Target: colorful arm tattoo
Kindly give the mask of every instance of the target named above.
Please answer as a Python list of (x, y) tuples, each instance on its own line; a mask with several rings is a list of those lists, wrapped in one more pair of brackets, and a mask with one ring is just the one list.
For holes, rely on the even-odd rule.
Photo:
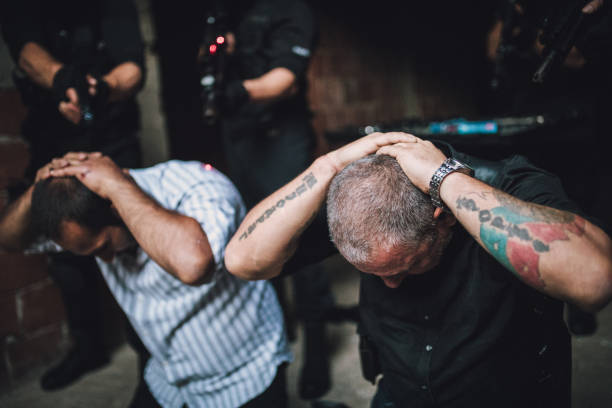
[(569, 213), (531, 203), (524, 202), (499, 191), (495, 191), (491, 193), (476, 193), (483, 199), (492, 194), (500, 205), (491, 209), (480, 209), (474, 200), (465, 196), (461, 196), (456, 200), (457, 210), (464, 211), (477, 212), (480, 225), (480, 239), (485, 248), (498, 260), (511, 271), (518, 275), (528, 284), (536, 288), (544, 289), (545, 285), (539, 269), (539, 262), (540, 254), (551, 251), (549, 244), (555, 241), (569, 240), (569, 233), (579, 236), (584, 235), (585, 219)]

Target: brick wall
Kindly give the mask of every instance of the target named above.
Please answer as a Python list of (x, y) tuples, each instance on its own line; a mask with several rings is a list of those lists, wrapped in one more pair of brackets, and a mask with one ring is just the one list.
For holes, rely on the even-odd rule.
[(400, 118), (407, 115), (421, 115), (411, 78), (402, 74), (411, 70), (411, 61), (406, 58), (387, 55), (387, 50), (377, 48), (376, 44), (366, 40), (350, 25), (336, 20), (331, 16), (321, 13), (319, 17), (321, 39), (313, 57), (309, 73), (309, 100), (314, 113), (313, 124), (318, 136), (322, 137), (326, 130), (335, 130), (348, 125), (361, 125), (377, 121), (384, 121)]
[[(5, 388), (33, 368), (55, 357), (67, 342), (65, 315), (58, 288), (52, 282), (47, 272), (47, 261), (45, 255), (27, 256), (19, 254), (0, 254), (0, 269), (2, 276), (0, 283), (0, 387)], [(21, 180), (28, 162), (28, 152), (26, 143), (16, 136), (19, 132), (19, 125), (24, 116), (25, 111), (15, 90), (0, 90), (0, 211), (7, 205), (8, 194), (6, 188)]]
[(404, 5), (388, 0), (381, 0), (377, 2), (357, 3), (344, 0), (333, 2), (312, 0), (319, 25), (319, 41), (309, 69), (309, 101), (314, 114), (313, 123), (323, 149), (327, 146), (323, 137), (326, 131), (338, 130), (347, 126), (363, 126), (368, 124), (390, 122), (405, 118), (444, 119), (461, 116), (474, 118), (478, 113), (478, 93), (476, 89), (481, 86), (484, 55), (483, 41), (487, 23), (487, 10), (479, 12), (464, 6), (445, 3), (443, 7), (451, 9), (442, 14), (437, 6)]

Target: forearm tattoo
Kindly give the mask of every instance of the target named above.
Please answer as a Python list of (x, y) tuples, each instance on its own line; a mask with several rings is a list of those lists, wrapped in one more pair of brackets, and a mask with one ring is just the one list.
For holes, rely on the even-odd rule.
[(312, 173), (307, 173), (302, 179), (302, 183), (291, 193), (280, 199), (263, 213), (240, 235), (239, 240), (246, 239), (256, 229), (257, 225), (266, 221), (276, 210), (284, 207), (287, 202), (295, 199), (305, 193), (317, 183), (317, 180)]
[(518, 275), (530, 285), (537, 288), (545, 288), (545, 283), (542, 279), (539, 267), (540, 254), (550, 251), (550, 244), (555, 241), (570, 240), (569, 233), (579, 236), (584, 235), (585, 220), (572, 214), (530, 203), (523, 202), (502, 192), (494, 191), (490, 193), (477, 193), (482, 199), (491, 195), (500, 205), (491, 209), (481, 209), (473, 199), (466, 196), (460, 196), (456, 202), (458, 211), (477, 212), (480, 225), (480, 239), (487, 250), (506, 267)]

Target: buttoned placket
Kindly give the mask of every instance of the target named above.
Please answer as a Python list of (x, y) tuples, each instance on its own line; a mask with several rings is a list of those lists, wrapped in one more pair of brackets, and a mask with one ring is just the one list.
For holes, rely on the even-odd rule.
[[(423, 351), (419, 360), (418, 369), (421, 379), (421, 383), (420, 388), (422, 392), (427, 394), (427, 397), (433, 404), (434, 400), (430, 384), (431, 360), (433, 353), (434, 345), (438, 338), (438, 332), (431, 327), (425, 327), (425, 334), (423, 338)], [(430, 326), (432, 322), (430, 314), (423, 314), (423, 321), (427, 323), (427, 326)]]

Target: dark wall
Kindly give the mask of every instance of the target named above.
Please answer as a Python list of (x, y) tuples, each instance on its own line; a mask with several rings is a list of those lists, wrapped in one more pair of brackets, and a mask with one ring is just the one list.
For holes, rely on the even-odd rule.
[(314, 123), (319, 135), (349, 125), (363, 125), (376, 122), (392, 121), (408, 117), (431, 119), (478, 115), (480, 110), (481, 90), (486, 84), (488, 75), (485, 57), (485, 35), (492, 21), (492, 7), (485, 2), (429, 2), (425, 5), (413, 1), (401, 6), (396, 2), (386, 0), (365, 3), (345, 1), (327, 2), (315, 0), (311, 2), (316, 11), (320, 25), (320, 42), (314, 56), (309, 74), (310, 84), (310, 102), (315, 114)]
[[(424, 4), (409, 2), (399, 7), (398, 2), (387, 0), (368, 2), (310, 0), (319, 22), (319, 44), (313, 56), (308, 76), (310, 82), (309, 101), (314, 114), (313, 121), (319, 140), (319, 153), (326, 150), (324, 131), (348, 125), (393, 120), (408, 116), (423, 118), (443, 118), (460, 115), (475, 115), (478, 111), (478, 89), (485, 80), (484, 66), (484, 36), (492, 17), (490, 2), (480, 1), (455, 2), (446, 0)], [(202, 27), (203, 4), (179, 6), (160, 0), (151, 0), (156, 37), (155, 46), (160, 62), (162, 96), (172, 157), (207, 160), (217, 163), (223, 162), (215, 127), (203, 127), (199, 118), (201, 110), (198, 98), (198, 75), (195, 60)]]

